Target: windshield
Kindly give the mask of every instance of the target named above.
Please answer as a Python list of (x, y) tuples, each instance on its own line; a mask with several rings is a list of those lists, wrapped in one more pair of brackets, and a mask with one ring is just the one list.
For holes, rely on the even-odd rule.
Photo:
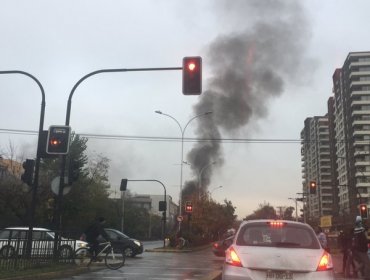
[[(0, 228), (49, 229), (62, 237), (62, 241), (77, 240), (93, 243), (105, 228), (113, 230), (109, 234), (116, 243), (142, 247), (139, 251), (120, 248), (127, 255), (136, 256), (161, 247), (178, 250), (220, 243), (230, 236), (251, 250), (274, 250), (278, 247), (315, 249), (319, 246), (329, 252), (345, 252), (345, 242), (338, 242), (340, 233), (370, 227), (370, 0), (141, 0), (137, 1), (101, 0), (2, 0), (0, 7)], [(262, 234), (252, 242), (253, 231), (246, 226), (241, 237), (236, 236), (242, 223), (251, 221), (274, 220), (297, 223), (274, 229), (260, 225), (254, 225)], [(261, 278), (278, 278), (284, 276), (272, 273)], [(292, 230), (299, 240), (289, 237), (288, 228)], [(164, 279), (163, 275), (145, 275), (149, 278)], [(299, 223), (309, 225), (314, 231), (299, 227)], [(39, 238), (55, 239), (53, 232)], [(191, 259), (190, 266), (201, 263)], [(26, 239), (25, 231), (18, 238)], [(320, 245), (315, 238), (320, 233)]]
[(244, 225), (240, 230), (236, 239), (236, 244), (242, 246), (257, 246), (272, 247), (295, 248), (320, 249), (321, 248), (318, 242), (317, 238), (312, 229), (305, 226), (287, 224), (277, 227), (272, 226), (266, 222), (264, 223), (253, 223)]

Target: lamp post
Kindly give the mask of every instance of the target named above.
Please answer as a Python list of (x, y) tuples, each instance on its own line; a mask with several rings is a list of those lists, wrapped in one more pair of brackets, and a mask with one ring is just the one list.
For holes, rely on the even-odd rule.
[(201, 168), (201, 169), (198, 176), (198, 197), (200, 201), (201, 195), (202, 175), (203, 171), (208, 167), (216, 163), (216, 161), (212, 161), (214, 162), (209, 163)]
[(297, 198), (287, 198), (294, 201), (295, 201), (295, 208), (296, 216), (295, 214), (296, 218), (296, 221), (298, 221), (297, 205)]
[(182, 184), (183, 178), (182, 180), (183, 174), (183, 159), (184, 139), (184, 134), (187, 127), (190, 123), (190, 122), (199, 117), (207, 115), (213, 113), (210, 111), (206, 112), (195, 116), (190, 119), (182, 129), (182, 127), (178, 121), (177, 119), (170, 115), (162, 112), (158, 110), (156, 110), (155, 113), (163, 115), (168, 117), (174, 120), (177, 124), (178, 125), (181, 132), (181, 159), (180, 166), (181, 164), (180, 171), (180, 185), (179, 204), (179, 214), (181, 217), (182, 213)]

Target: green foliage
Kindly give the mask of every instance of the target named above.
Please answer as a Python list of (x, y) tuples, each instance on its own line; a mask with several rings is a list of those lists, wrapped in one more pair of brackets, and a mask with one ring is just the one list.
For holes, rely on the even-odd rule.
[(247, 216), (246, 219), (246, 220), (263, 219), (276, 219), (277, 217), (276, 212), (273, 206), (272, 206), (268, 203), (264, 202), (264, 203), (259, 205), (259, 208), (252, 213), (252, 214)]

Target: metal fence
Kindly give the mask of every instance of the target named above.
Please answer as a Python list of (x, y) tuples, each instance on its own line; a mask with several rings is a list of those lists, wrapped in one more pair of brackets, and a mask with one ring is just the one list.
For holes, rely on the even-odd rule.
[(36, 266), (50, 265), (52, 263), (72, 263), (73, 261), (74, 253), (78, 246), (79, 241), (67, 236), (73, 236), (70, 234), (59, 234), (58, 240), (55, 239), (55, 231), (38, 230), (34, 230), (32, 236), (32, 243), (30, 247), (28, 247), (28, 241), (29, 230), (8, 229), (0, 231), (0, 270), (17, 270), (35, 267)]

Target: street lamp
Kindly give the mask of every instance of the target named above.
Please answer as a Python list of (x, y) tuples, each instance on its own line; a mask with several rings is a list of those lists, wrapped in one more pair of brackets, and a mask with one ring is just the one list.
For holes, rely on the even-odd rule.
[(181, 132), (181, 159), (180, 166), (181, 164), (180, 170), (181, 168), (180, 175), (180, 185), (179, 204), (179, 214), (181, 217), (182, 213), (182, 191), (183, 163), (183, 158), (184, 134), (186, 129), (190, 122), (199, 117), (211, 114), (213, 112), (209, 111), (201, 114), (199, 114), (191, 118), (186, 124), (183, 129), (182, 127), (178, 121), (172, 116), (168, 114), (162, 112), (158, 110), (156, 110), (155, 113), (163, 115), (168, 117), (174, 120), (177, 124), (178, 125)]
[(198, 178), (198, 195), (200, 201), (201, 195), (201, 183), (202, 177), (201, 177), (204, 170), (208, 167), (216, 163), (216, 161), (214, 161), (202, 167), (199, 173)]
[(294, 201), (295, 201), (295, 208), (296, 216), (295, 214), (296, 218), (296, 221), (298, 221), (297, 205), (297, 198), (287, 198)]
[(220, 186), (213, 189), (213, 190), (209, 192), (210, 196), (210, 200), (212, 200), (212, 193), (216, 190), (224, 187), (222, 186)]

